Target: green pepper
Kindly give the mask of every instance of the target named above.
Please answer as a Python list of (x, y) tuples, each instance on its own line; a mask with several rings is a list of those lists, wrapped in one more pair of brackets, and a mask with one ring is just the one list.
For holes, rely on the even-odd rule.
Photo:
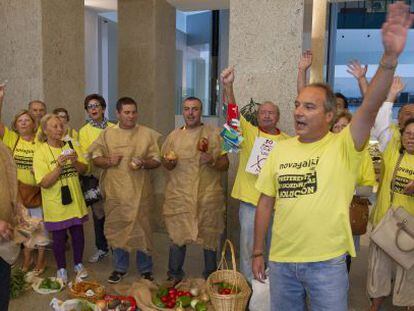
[(191, 298), (187, 296), (180, 296), (182, 297), (178, 297), (176, 301), (176, 306), (179, 306), (181, 302), (181, 306), (185, 308), (189, 307), (191, 303), (192, 298)]
[(160, 308), (165, 308), (165, 304), (162, 301), (160, 297), (157, 296), (153, 298), (153, 301), (154, 305)]
[(160, 287), (157, 293), (157, 295), (158, 297), (162, 297), (167, 296), (169, 291), (168, 288), (162, 287)]
[(203, 302), (198, 302), (196, 305), (196, 306), (195, 310), (198, 311), (207, 311), (207, 307), (205, 303)]

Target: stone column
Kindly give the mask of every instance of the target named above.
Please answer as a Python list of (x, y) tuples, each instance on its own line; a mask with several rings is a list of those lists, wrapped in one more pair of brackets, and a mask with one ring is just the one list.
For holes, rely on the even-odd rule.
[[(156, 130), (165, 136), (174, 129), (175, 123), (175, 95), (174, 97), (176, 59), (175, 54), (175, 28), (175, 8), (163, 0), (118, 0), (119, 75), (119, 97), (128, 96), (133, 97), (138, 103), (139, 122)], [(162, 204), (164, 197), (165, 182), (162, 169), (152, 170), (152, 179), (155, 198), (154, 212), (152, 214), (152, 222), (156, 231), (164, 231), (163, 227), (160, 221)]]
[[(293, 121), (292, 112), (296, 95), (296, 87), (297, 65), (302, 50), (303, 38), (304, 0), (285, 0), (271, 1), (259, 0), (255, 1), (247, 0), (230, 0), (230, 39), (229, 64), (235, 66), (236, 74), (235, 93), (239, 106), (247, 105), (251, 97), (258, 102), (269, 100), (278, 104), (281, 112), (280, 127), (289, 133), (293, 135)], [(233, 242), (238, 243), (238, 202), (229, 198), (228, 211), (228, 233)], [(236, 161), (231, 161), (228, 181), (230, 193), (234, 181), (237, 165)]]
[(0, 1), (0, 44), (1, 48), (0, 59), (0, 83), (4, 80), (8, 80), (5, 103), (3, 110), (3, 121), (8, 124), (18, 110), (25, 108), (30, 100), (39, 99), (45, 101), (49, 111), (57, 107), (64, 107), (70, 112), (72, 126), (79, 127), (84, 122), (84, 114), (81, 107), (84, 94), (84, 2), (80, 0), (57, 0), (53, 1), (43, 0), (13, 0), (13, 1)]
[(311, 42), (313, 57), (312, 65), (310, 71), (310, 83), (320, 82), (324, 82), (324, 74), (323, 70), (325, 63), (325, 56), (326, 52), (325, 45), (327, 33), (326, 27), (327, 17), (327, 0), (313, 0), (312, 27), (311, 38)]
[(118, 0), (119, 54), (119, 96), (131, 96), (138, 102), (139, 122), (155, 129), (166, 136), (174, 127), (175, 103), (174, 91), (175, 79), (175, 9), (164, 0)]

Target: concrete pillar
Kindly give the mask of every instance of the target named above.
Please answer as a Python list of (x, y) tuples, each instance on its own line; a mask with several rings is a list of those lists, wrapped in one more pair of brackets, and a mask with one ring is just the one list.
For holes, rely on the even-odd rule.
[[(304, 0), (283, 0), (273, 1), (259, 0), (255, 1), (247, 0), (230, 0), (230, 37), (229, 64), (235, 66), (236, 73), (235, 92), (239, 107), (248, 104), (251, 97), (258, 102), (269, 100), (278, 104), (281, 111), (280, 127), (293, 135), (293, 120), (292, 113), (293, 105), (296, 95), (296, 87), (297, 65), (302, 49), (303, 40)], [(234, 242), (238, 244), (238, 202), (229, 197), (228, 212), (228, 235)], [(237, 166), (236, 159), (232, 159), (229, 174), (228, 183), (231, 188), (233, 184)]]
[(313, 0), (312, 21), (311, 43), (313, 56), (312, 65), (310, 71), (310, 83), (320, 82), (324, 82), (324, 70), (326, 50), (326, 40), (327, 32), (326, 28), (327, 18), (327, 6), (328, 4), (326, 0)]
[(0, 59), (0, 83), (4, 80), (8, 80), (5, 103), (3, 110), (3, 119), (5, 123), (9, 122), (17, 111), (26, 107), (29, 101), (35, 99), (45, 100), (50, 112), (57, 107), (64, 107), (70, 112), (72, 125), (78, 128), (84, 121), (84, 114), (81, 110), (85, 84), (84, 71), (84, 0), (57, 0), (53, 1), (43, 0), (13, 0), (13, 1), (0, 1), (0, 44), (1, 48)]
[[(175, 98), (174, 94), (176, 61), (175, 54), (175, 16), (176, 12), (174, 8), (164, 0), (118, 0), (119, 76), (119, 96), (131, 96), (138, 102), (139, 123), (146, 125), (166, 135), (174, 129), (175, 123)], [(164, 231), (162, 224), (161, 209), (164, 198), (164, 181), (162, 168), (152, 171), (152, 179), (155, 201), (152, 219), (154, 230), (159, 231)]]
[(136, 99), (139, 104), (139, 122), (155, 129), (166, 136), (174, 127), (175, 103), (174, 89), (175, 77), (175, 9), (164, 0), (118, 0), (119, 54), (119, 96), (130, 96)]

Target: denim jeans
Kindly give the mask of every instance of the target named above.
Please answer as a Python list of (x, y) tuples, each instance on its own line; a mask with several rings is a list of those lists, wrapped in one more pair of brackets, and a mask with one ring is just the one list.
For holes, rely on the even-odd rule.
[[(113, 249), (113, 262), (114, 270), (120, 272), (124, 273), (128, 271), (129, 265), (129, 252), (119, 248)], [(151, 255), (148, 255), (141, 251), (136, 251), (136, 265), (139, 273), (143, 273), (152, 272), (153, 264)]]
[(108, 251), (108, 247), (107, 240), (104, 234), (104, 229), (105, 217), (99, 218), (96, 215), (92, 207), (93, 222), (94, 224), (95, 240), (95, 244), (97, 249), (106, 252)]
[(303, 311), (307, 310), (306, 303), (306, 297), (308, 297), (311, 311), (348, 311), (348, 276), (346, 264), (346, 254), (340, 256), (326, 261), (305, 263), (289, 263), (269, 262), (270, 272), (271, 311)]
[[(180, 246), (174, 244), (170, 245), (168, 271), (168, 276), (173, 278), (179, 280), (183, 279), (185, 274), (183, 268), (186, 252), (186, 245)], [(204, 249), (204, 266), (203, 277), (206, 279), (212, 272), (216, 271), (217, 267), (217, 252), (212, 250)]]
[[(253, 278), (252, 267), (252, 260), (251, 258), (253, 250), (254, 234), (254, 226), (256, 207), (252, 204), (240, 201), (239, 215), (240, 231), (240, 269), (241, 273), (245, 276), (247, 280), (251, 283)], [(265, 243), (266, 251), (265, 259), (267, 263), (271, 241), (273, 217), (269, 225), (266, 239)]]
[(11, 266), (5, 261), (0, 257), (0, 310), (8, 310), (9, 301), (10, 297), (10, 292), (11, 270)]

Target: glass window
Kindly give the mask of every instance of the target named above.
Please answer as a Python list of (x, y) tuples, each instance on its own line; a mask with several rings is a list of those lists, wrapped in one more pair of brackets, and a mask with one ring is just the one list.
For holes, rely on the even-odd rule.
[(185, 12), (176, 10), (176, 69), (176, 114), (181, 114), (182, 107), (181, 103), (187, 96), (194, 96), (200, 98), (203, 103), (203, 115), (216, 115), (216, 110), (217, 93), (216, 89), (217, 73), (218, 33), (218, 11), (199, 11)]
[[(327, 75), (329, 83), (333, 86), (335, 92), (340, 92), (346, 96), (349, 100), (351, 111), (355, 111), (362, 101), (362, 97), (360, 93), (356, 79), (347, 72), (347, 63), (354, 59), (360, 60), (361, 64), (368, 65), (367, 79), (371, 79), (376, 70), (383, 51), (381, 36), (381, 26), (385, 19), (387, 5), (395, 1), (377, 0), (361, 1), (338, 2), (330, 4), (330, 28), (329, 63)], [(400, 56), (399, 63), (396, 71), (396, 75), (401, 76), (406, 85), (405, 89), (400, 95), (394, 108), (394, 118), (397, 118), (397, 112), (402, 103), (414, 102), (414, 30), (410, 28), (408, 41), (404, 53)], [(412, 10), (414, 10), (414, 1), (405, 1), (411, 5)]]

